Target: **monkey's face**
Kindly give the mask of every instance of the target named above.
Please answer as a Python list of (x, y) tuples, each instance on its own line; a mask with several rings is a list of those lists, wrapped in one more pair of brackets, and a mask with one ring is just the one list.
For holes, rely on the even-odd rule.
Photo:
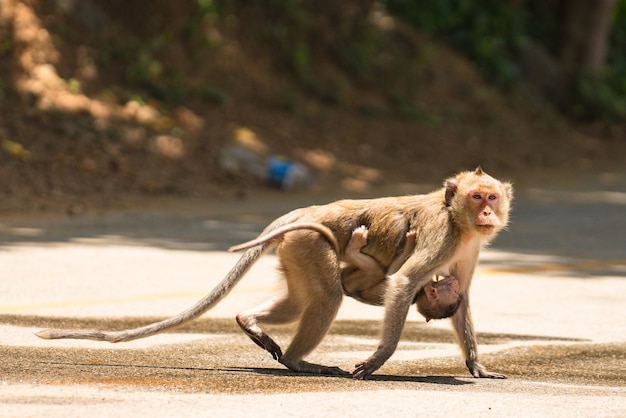
[(491, 235), (500, 230), (504, 225), (501, 219), (503, 213), (500, 209), (501, 201), (501, 193), (493, 188), (480, 188), (469, 192), (467, 197), (470, 208), (470, 213), (474, 214), (474, 225), (479, 232), (484, 235)]
[(453, 216), (465, 232), (476, 232), (480, 235), (489, 238), (493, 236), (507, 225), (513, 190), (511, 184), (501, 182), (485, 173), (479, 168), (474, 172), (467, 172), (461, 173), (452, 179), (448, 179), (445, 184), (446, 190), (445, 194), (446, 204), (450, 209)]

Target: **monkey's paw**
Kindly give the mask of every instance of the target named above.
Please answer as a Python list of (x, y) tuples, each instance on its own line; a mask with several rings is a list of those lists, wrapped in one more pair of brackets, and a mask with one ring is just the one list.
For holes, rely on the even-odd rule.
[(283, 354), (281, 349), (279, 345), (275, 343), (273, 339), (265, 334), (258, 336), (252, 334), (248, 334), (251, 340), (257, 344), (260, 347), (264, 349), (270, 353), (274, 360), (278, 360), (279, 361)]
[(262, 331), (256, 326), (251, 326), (246, 324), (244, 320), (238, 316), (236, 319), (240, 327), (251, 340), (260, 347), (264, 349), (269, 352), (272, 356), (274, 360), (279, 360), (283, 355), (282, 351), (279, 345), (270, 337)]
[(504, 379), (508, 377), (503, 374), (488, 371), (486, 367), (481, 364), (477, 362), (465, 362), (468, 368), (473, 377), (478, 378)]
[(380, 366), (376, 360), (370, 358), (365, 361), (355, 365), (355, 369), (352, 374), (355, 379), (363, 380), (368, 378), (371, 374), (377, 370)]
[(368, 229), (363, 225), (355, 229), (352, 233), (351, 239), (349, 243), (349, 247), (356, 250), (360, 250), (367, 242), (368, 233)]

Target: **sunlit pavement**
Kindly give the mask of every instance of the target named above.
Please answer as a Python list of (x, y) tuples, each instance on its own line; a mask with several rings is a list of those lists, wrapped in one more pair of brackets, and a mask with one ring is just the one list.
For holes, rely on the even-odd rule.
[[(260, 416), (371, 415), (526, 416), (624, 416), (626, 409), (626, 355), (617, 353), (607, 360), (606, 369), (623, 376), (603, 383), (603, 360), (593, 364), (599, 377), (590, 383), (567, 375), (567, 368), (539, 375), (521, 372), (504, 381), (475, 380), (463, 369), (459, 351), (446, 331), (450, 329), (448, 321), (425, 322), (413, 309), (407, 327), (434, 335), (428, 344), (407, 338), (380, 374), (388, 378), (363, 382), (327, 377), (293, 377), (233, 327), (227, 338), (211, 338), (211, 330), (165, 334), (120, 345), (87, 341), (43, 341), (32, 335), (49, 318), (101, 319), (102, 328), (114, 319), (170, 316), (182, 311), (207, 293), (239, 258), (222, 250), (254, 236), (270, 218), (287, 210), (279, 205), (264, 210), (263, 216), (253, 217), (258, 205), (247, 203), (247, 209), (231, 212), (216, 209), (176, 215), (169, 211), (109, 214), (96, 217), (37, 220), (29, 219), (0, 221), (0, 350), (16, 355), (28, 349), (30, 363), (41, 364), (42, 372), (29, 378), (21, 375), (13, 357), (1, 359), (0, 411), (2, 416), (84, 416), (88, 406), (90, 416), (208, 416)], [(519, 195), (512, 225), (483, 256), (472, 287), (472, 312), (477, 330), (490, 343), (479, 345), (480, 352), (497, 365), (516, 349), (531, 348), (540, 362), (543, 347), (563, 346), (565, 358), (569, 348), (579, 346), (626, 345), (626, 250), (623, 240), (626, 235), (626, 194), (617, 192), (592, 195), (569, 193), (554, 201), (540, 190)], [(169, 350), (202, 348), (212, 365), (208, 377), (219, 382), (221, 369), (230, 371), (223, 384), (160, 386), (136, 380), (127, 383), (94, 372), (95, 365), (81, 364), (73, 383), (71, 371), (62, 378), (44, 370), (49, 367), (67, 371), (72, 365), (42, 357), (49, 350), (92, 350), (90, 359), (109, 354), (114, 350), (136, 368), (135, 354), (163, 348), (158, 367), (176, 367)], [(202, 318), (227, 318), (280, 292), (274, 255), (265, 255), (227, 298)], [(348, 369), (375, 350), (377, 337), (349, 333), (329, 336), (329, 343), (318, 348), (320, 361)], [(356, 320), (375, 326), (383, 311), (346, 299), (339, 314), (338, 322)], [(262, 369), (278, 385), (300, 384), (302, 389), (253, 387)], [(419, 361), (423, 369), (404, 378), (390, 378), (406, 372), (402, 367)], [(439, 358), (462, 367), (450, 374), (438, 371)], [(230, 343), (246, 369), (237, 371), (237, 359), (221, 353)], [(148, 370), (133, 370), (139, 380)], [(494, 340), (493, 335), (514, 336)]]

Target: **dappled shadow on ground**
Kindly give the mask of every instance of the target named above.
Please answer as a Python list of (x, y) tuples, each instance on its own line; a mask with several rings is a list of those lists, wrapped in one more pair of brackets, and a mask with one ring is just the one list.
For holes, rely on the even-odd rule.
[(0, 249), (19, 244), (58, 244), (76, 242), (98, 245), (121, 244), (147, 246), (176, 250), (225, 250), (231, 246), (256, 237), (262, 229), (274, 219), (295, 208), (333, 201), (335, 197), (300, 194), (264, 193), (257, 197), (242, 200), (225, 199), (220, 201), (185, 199), (146, 200), (139, 204), (140, 210), (122, 210), (78, 216), (55, 217), (37, 216), (21, 218), (0, 219)]
[(6, 226), (0, 230), (1, 241), (0, 248), (23, 244), (50, 245), (68, 243), (78, 243), (90, 245), (121, 245), (154, 247), (172, 250), (211, 251), (227, 250), (231, 246), (255, 238), (264, 226), (259, 224), (215, 219), (209, 220), (196, 217), (188, 217), (182, 218), (165, 214), (136, 215), (120, 213), (108, 215), (94, 219), (81, 219), (67, 218), (54, 221), (36, 221), (24, 225)]
[[(356, 391), (431, 386), (465, 386), (473, 383), (459, 356), (426, 358), (404, 361), (389, 361), (370, 380), (358, 381), (344, 377), (314, 376), (295, 373), (285, 369), (253, 345), (237, 328), (232, 320), (210, 319), (196, 321), (178, 331), (193, 332), (198, 327), (223, 335), (218, 339), (204, 339), (178, 344), (173, 343), (139, 349), (103, 343), (101, 348), (81, 348), (79, 343), (71, 348), (54, 346), (46, 347), (3, 346), (0, 361), (0, 372), (6, 382), (37, 382), (41, 384), (103, 384), (195, 392), (228, 393), (291, 393), (307, 391)], [(576, 384), (625, 386), (623, 371), (626, 364), (626, 343), (594, 344), (579, 341), (510, 335), (504, 336), (483, 333), (479, 336), (482, 344), (499, 343), (506, 337), (514, 341), (519, 337), (526, 343), (482, 356), (484, 362), (492, 369), (507, 374), (510, 378), (536, 381), (572, 383)], [(315, 354), (315, 359), (326, 364), (336, 364), (335, 352), (353, 353), (354, 359), (337, 365), (348, 370), (362, 356), (363, 344), (354, 344), (354, 338), (362, 337), (362, 328), (374, 329), (370, 321), (338, 321), (329, 337)], [(53, 326), (82, 327), (97, 326), (102, 319), (82, 319), (8, 316), (0, 316), (0, 323), (22, 326)], [(446, 332), (422, 327), (416, 331), (416, 335), (403, 335), (403, 340), (442, 341)], [(107, 320), (107, 327), (124, 328), (148, 321), (145, 317)], [(285, 339), (285, 335), (278, 331), (278, 338)], [(534, 343), (528, 338), (538, 338)]]

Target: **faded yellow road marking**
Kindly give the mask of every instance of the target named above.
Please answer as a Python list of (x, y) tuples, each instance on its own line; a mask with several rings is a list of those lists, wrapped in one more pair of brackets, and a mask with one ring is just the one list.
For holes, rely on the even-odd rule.
[(548, 263), (536, 265), (503, 267), (501, 268), (488, 268), (480, 269), (488, 274), (501, 274), (505, 273), (522, 274), (545, 272), (566, 271), (570, 271), (591, 270), (609, 267), (626, 266), (626, 259), (615, 259), (611, 260), (591, 260), (567, 263)]

